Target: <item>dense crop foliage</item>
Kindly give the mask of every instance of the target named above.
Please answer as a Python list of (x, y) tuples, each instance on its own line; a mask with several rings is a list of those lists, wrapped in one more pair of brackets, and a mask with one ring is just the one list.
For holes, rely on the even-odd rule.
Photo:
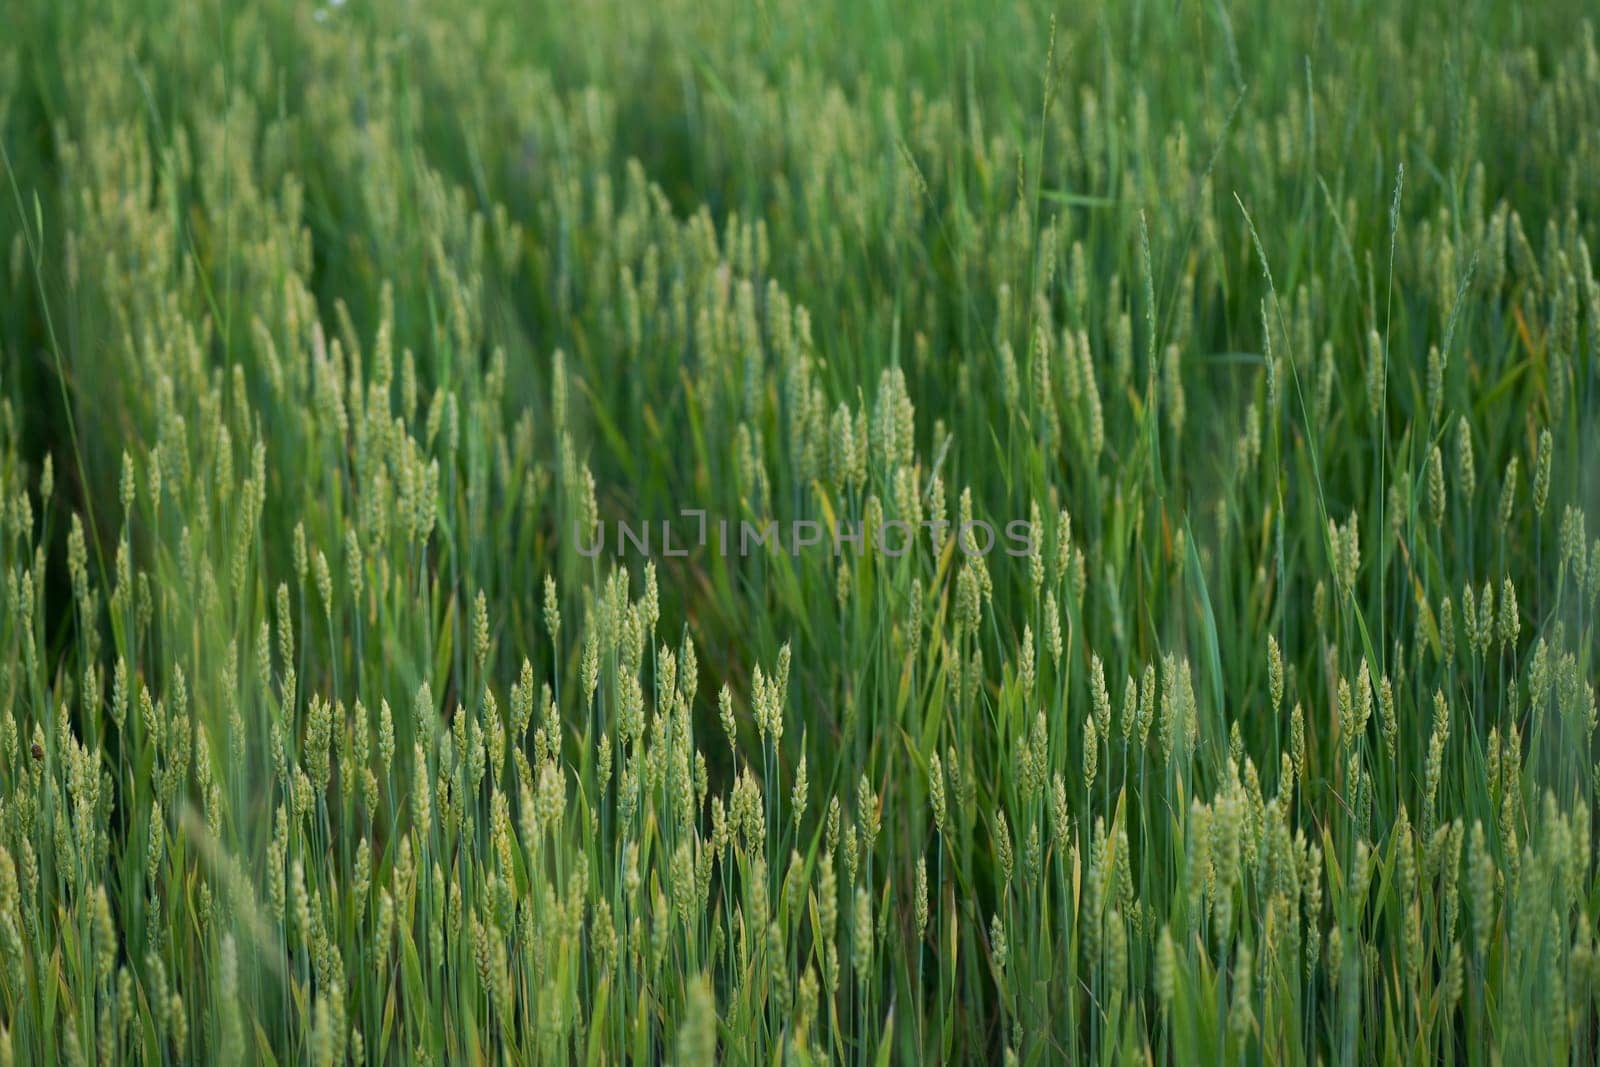
[(1600, 53), (1581, 3), (1170, 2), (1060, 5), (846, 0), (463, 3), (12, 0), (0, 22), (0, 1062), (1102, 1062), (1594, 1062), (1600, 1044), (1600, 892), (1593, 853), (1600, 480)]

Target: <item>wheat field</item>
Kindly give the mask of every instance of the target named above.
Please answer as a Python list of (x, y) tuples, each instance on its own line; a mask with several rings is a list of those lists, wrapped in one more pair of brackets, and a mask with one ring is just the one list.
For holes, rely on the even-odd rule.
[(690, 1063), (1594, 1063), (1600, 1054), (1600, 887), (1595, 866), (1600, 549), (1586, 516), (1600, 505), (1600, 63), (1591, 8), (1576, 0), (1085, 3), (868, 0), (436, 0), (10, 0), (0, 24), (0, 1063)]

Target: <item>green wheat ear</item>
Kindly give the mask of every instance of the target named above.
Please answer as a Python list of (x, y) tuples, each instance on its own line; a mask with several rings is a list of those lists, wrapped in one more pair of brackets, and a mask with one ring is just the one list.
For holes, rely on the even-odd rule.
[(729, 0), (533, 18), (506, 5), (111, 4), (89, 13), (21, 0), (0, 53), (0, 287), (0, 1062), (537, 1062), (1054, 1062), (1593, 1058), (1600, 976), (1592, 828), (1597, 701), (1591, 675), (1600, 568), (1585, 461), (1597, 347), (1600, 78), (1592, 16), (1574, 0), (1458, 11), (1431, 0), (1354, 19), (1223, 0), (1205, 11), (1015, 6), (768, 2), (754, 24)]

